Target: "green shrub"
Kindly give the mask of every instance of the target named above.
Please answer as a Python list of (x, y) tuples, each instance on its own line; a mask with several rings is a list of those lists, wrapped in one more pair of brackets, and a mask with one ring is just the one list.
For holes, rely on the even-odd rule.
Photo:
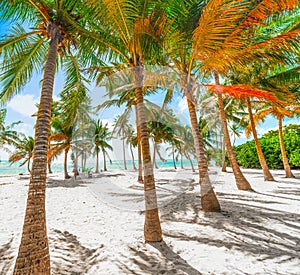
[[(262, 150), (269, 168), (272, 169), (283, 169), (283, 165), (279, 140), (278, 130), (276, 131), (272, 130), (262, 136), (259, 140)], [(293, 169), (300, 169), (300, 125), (289, 125), (284, 127), (283, 134), (284, 143), (286, 151), (290, 166)], [(244, 168), (261, 168), (255, 146), (254, 139), (241, 145), (235, 146), (234, 149), (238, 163)]]

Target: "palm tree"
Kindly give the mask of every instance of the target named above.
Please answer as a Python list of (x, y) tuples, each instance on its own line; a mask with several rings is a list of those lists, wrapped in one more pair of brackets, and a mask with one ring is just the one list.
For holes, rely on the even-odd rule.
[(158, 46), (159, 42), (164, 38), (164, 34), (162, 30), (164, 26), (164, 17), (160, 16), (154, 12), (154, 8), (157, 3), (156, 1), (134, 1), (104, 0), (100, 1), (92, 0), (88, 2), (93, 4), (98, 25), (99, 31), (107, 33), (107, 37), (103, 40), (98, 39), (98, 45), (88, 44), (93, 49), (100, 45), (111, 48), (109, 52), (110, 56), (117, 55), (116, 60), (122, 62), (132, 76), (135, 92), (135, 98), (138, 116), (137, 121), (142, 148), (142, 153), (144, 168), (144, 194), (146, 207), (144, 233), (145, 240), (150, 242), (162, 240), (162, 235), (158, 211), (153, 169), (151, 160), (150, 151), (144, 106), (144, 83), (145, 75), (144, 62), (155, 62), (158, 55), (161, 50)]
[(177, 2), (172, 3), (172, 11), (169, 7), (165, 7), (165, 11), (167, 18), (173, 22), (171, 30), (169, 34), (169, 39), (170, 43), (164, 48), (170, 61), (173, 70), (179, 79), (180, 87), (187, 101), (188, 108), (193, 136), (197, 162), (198, 166), (200, 184), (201, 188), (201, 202), (203, 211), (207, 212), (220, 211), (220, 205), (213, 189), (211, 183), (208, 173), (207, 159), (204, 148), (203, 143), (198, 125), (198, 121), (196, 109), (196, 99), (194, 95), (197, 87), (197, 82), (200, 77), (200, 64), (197, 63), (192, 52), (192, 36), (197, 24), (203, 8), (206, 4), (206, 1), (181, 1), (177, 3)]
[(4, 145), (15, 145), (19, 144), (20, 141), (18, 132), (12, 129), (15, 127), (15, 126), (21, 123), (20, 121), (7, 125), (5, 125), (5, 121), (7, 110), (5, 109), (0, 109), (0, 148), (3, 148)]
[[(3, 70), (1, 76), (2, 90), (0, 94), (1, 102), (4, 103), (8, 100), (24, 86), (35, 71), (44, 71), (39, 108), (35, 132), (35, 146), (33, 156), (33, 162), (21, 242), (13, 274), (50, 274), (50, 264), (49, 249), (46, 228), (45, 201), (48, 138), (50, 129), (52, 95), (58, 54), (62, 56), (62, 65), (66, 69), (66, 87), (78, 86), (82, 79), (78, 79), (81, 74), (72, 53), (84, 29), (85, 21), (84, 16), (88, 17), (88, 9), (82, 2), (73, 0), (55, 1), (27, 1), (23, 0), (17, 1), (10, 0), (1, 2), (0, 6), (1, 12), (0, 16), (2, 20), (12, 20), (14, 26), (11, 32), (1, 40), (0, 45), (1, 59), (3, 59), (1, 66)], [(28, 32), (15, 22), (25, 21), (33, 27)], [(83, 53), (79, 45), (76, 48), (77, 59)]]
[[(239, 80), (246, 77), (250, 78), (251, 83), (261, 88), (275, 92), (283, 99), (288, 102), (281, 102), (281, 105), (275, 103), (263, 101), (259, 101), (256, 105), (260, 105), (258, 110), (252, 117), (252, 123), (246, 127), (246, 136), (250, 136), (250, 128), (255, 127), (255, 125), (261, 122), (268, 115), (273, 115), (278, 121), (278, 129), (280, 144), (282, 158), (286, 175), (286, 177), (294, 177), (291, 171), (285, 149), (283, 140), (282, 125), (283, 118), (286, 116), (291, 117), (300, 112), (296, 99), (293, 95), (293, 87), (298, 87), (300, 78), (298, 63), (293, 66), (275, 68), (275, 71), (271, 70), (265, 71), (265, 69), (259, 65), (255, 65), (255, 69), (250, 68), (247, 74), (245, 70), (238, 78)], [(238, 81), (236, 77), (234, 81)], [(250, 118), (251, 120), (251, 115), (249, 112)], [(247, 101), (251, 101), (248, 98)], [(250, 103), (248, 102), (248, 107)]]
[(106, 163), (107, 149), (112, 150), (114, 149), (106, 142), (111, 138), (111, 134), (107, 126), (107, 124), (103, 126), (102, 121), (98, 120), (92, 120), (92, 130), (91, 128), (94, 146), (94, 150), (96, 155), (96, 168), (95, 173), (99, 173), (99, 155), (100, 149), (103, 153), (104, 171), (107, 171)]
[(53, 134), (49, 137), (50, 141), (50, 142), (53, 141), (57, 142), (53, 144), (50, 143), (50, 156), (47, 156), (51, 159), (54, 156), (58, 155), (62, 152), (64, 152), (64, 179), (68, 179), (72, 177), (68, 174), (67, 165), (68, 154), (71, 148), (74, 134), (75, 128), (74, 126), (66, 126), (66, 122), (61, 119), (61, 117), (56, 117), (52, 122), (52, 126), (55, 130)]
[(126, 160), (125, 141), (126, 135), (125, 130), (128, 125), (129, 115), (130, 109), (128, 109), (121, 115), (116, 117), (114, 121), (114, 128), (112, 132), (113, 135), (118, 135), (116, 136), (121, 137), (122, 143), (123, 158), (124, 170), (127, 170)]
[[(251, 190), (251, 186), (242, 174), (236, 162), (230, 141), (224, 109), (224, 105), (221, 93), (225, 91), (220, 87), (219, 74), (227, 74), (230, 69), (235, 66), (242, 66), (248, 63), (250, 59), (254, 57), (262, 62), (266, 64), (277, 62), (281, 63), (284, 56), (287, 50), (296, 50), (296, 43), (292, 42), (297, 38), (298, 32), (294, 31), (282, 35), (280, 34), (276, 37), (255, 39), (256, 31), (260, 26), (261, 23), (273, 13), (278, 13), (281, 11), (291, 9), (298, 5), (298, 1), (289, 1), (279, 0), (276, 5), (271, 1), (264, 0), (259, 2), (253, 1), (244, 1), (237, 3), (233, 7), (231, 2), (212, 0), (206, 6), (199, 21), (199, 25), (194, 34), (194, 54), (195, 58), (203, 62), (202, 71), (214, 74), (216, 84), (214, 89), (218, 94), (218, 100), (223, 125), (223, 129), (228, 153), (232, 168), (234, 172), (238, 187), (244, 190)], [(240, 95), (268, 96), (252, 89), (248, 85), (247, 89), (239, 89)], [(232, 90), (226, 89), (232, 95)]]
[(24, 136), (16, 146), (16, 148), (15, 152), (11, 155), (9, 157), (9, 162), (13, 163), (20, 160), (24, 159), (26, 160), (19, 165), (20, 166), (22, 166), (26, 164), (27, 162), (27, 169), (30, 174), (31, 172), (30, 165), (30, 161), (32, 157), (34, 148), (34, 140), (33, 138), (29, 136), (29, 137)]
[(254, 120), (252, 108), (250, 98), (246, 96), (246, 100), (248, 111), (251, 128), (251, 131), (253, 136), (260, 163), (263, 170), (264, 177), (265, 181), (275, 181), (271, 173), (270, 172), (264, 156), (259, 142), (256, 130), (256, 125)]
[(125, 130), (125, 140), (127, 145), (129, 145), (132, 159), (132, 165), (134, 170), (137, 170), (135, 163), (134, 155), (133, 151), (133, 147), (137, 147), (137, 145), (138, 141), (137, 136), (133, 127), (131, 124), (127, 124)]

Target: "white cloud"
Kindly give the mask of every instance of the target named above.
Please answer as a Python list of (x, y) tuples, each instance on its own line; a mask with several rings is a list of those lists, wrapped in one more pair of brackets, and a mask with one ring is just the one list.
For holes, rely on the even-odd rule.
[(15, 130), (26, 135), (26, 136), (30, 136), (34, 137), (34, 126), (31, 124), (24, 123), (20, 123), (20, 124), (14, 127), (14, 131)]
[(180, 113), (183, 113), (187, 111), (188, 110), (187, 101), (185, 97), (184, 97), (180, 99), (178, 105), (178, 106)]
[(17, 95), (9, 102), (7, 106), (16, 112), (17, 112), (27, 117), (31, 117), (31, 115), (35, 113), (37, 110), (36, 104), (38, 103), (38, 99), (36, 98), (35, 98), (33, 94), (27, 94), (25, 95)]
[(101, 119), (103, 125), (106, 125), (106, 123), (108, 128), (111, 132), (114, 128), (114, 122), (112, 120), (106, 119)]

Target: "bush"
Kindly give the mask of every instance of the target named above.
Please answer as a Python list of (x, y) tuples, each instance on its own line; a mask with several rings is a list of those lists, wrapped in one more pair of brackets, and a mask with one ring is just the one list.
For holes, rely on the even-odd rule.
[[(269, 168), (272, 169), (283, 169), (282, 159), (280, 146), (278, 130), (274, 131), (272, 130), (262, 136), (259, 140), (262, 150)], [(290, 166), (293, 169), (300, 169), (300, 125), (289, 125), (284, 127), (283, 134), (284, 143), (286, 151)], [(244, 144), (234, 147), (234, 149), (238, 163), (244, 168), (261, 168), (255, 146), (254, 140), (250, 140), (252, 141), (248, 141)]]

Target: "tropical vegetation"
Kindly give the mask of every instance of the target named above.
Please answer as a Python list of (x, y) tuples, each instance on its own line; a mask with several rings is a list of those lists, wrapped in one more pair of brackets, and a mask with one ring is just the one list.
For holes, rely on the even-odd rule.
[[(266, 180), (273, 180), (268, 168), (281, 167), (278, 160), (282, 159), (286, 175), (292, 177), (290, 169), (299, 167), (299, 127), (295, 125), (282, 129), (283, 116), (297, 115), (299, 107), (299, 0), (264, 0), (260, 1), (198, 0), (171, 1), (93, 0), (80, 1), (72, 0), (8, 0), (0, 2), (0, 19), (9, 21), (13, 27), (0, 39), (0, 103), (5, 104), (27, 84), (35, 74), (43, 75), (34, 137), (24, 137), (21, 141), (17, 132), (13, 130), (15, 124), (5, 125), (6, 109), (0, 109), (0, 145), (15, 145), (16, 149), (10, 161), (24, 159), (30, 171), (30, 160), (33, 158), (26, 210), (20, 247), (13, 274), (50, 274), (50, 259), (46, 225), (45, 198), (47, 167), (55, 156), (64, 153), (64, 171), (66, 179), (70, 178), (67, 167), (68, 155), (71, 151), (76, 174), (80, 155), (82, 160), (82, 169), (86, 168), (87, 157), (93, 153), (96, 159), (95, 172), (99, 174), (99, 153), (102, 151), (105, 172), (108, 150), (113, 150), (109, 140), (113, 137), (119, 137), (123, 143), (124, 169), (127, 169), (125, 155), (129, 144), (134, 164), (133, 146), (138, 148), (138, 181), (143, 183), (145, 206), (144, 239), (148, 242), (162, 241), (162, 232), (156, 195), (155, 176), (155, 160), (157, 155), (162, 159), (161, 148), (167, 144), (175, 166), (176, 160), (186, 158), (193, 168), (193, 159), (197, 162), (198, 169), (202, 210), (206, 212), (219, 212), (221, 207), (209, 177), (209, 160), (221, 151), (225, 160), (225, 145), (238, 190), (252, 191), (251, 185), (244, 176), (239, 166), (262, 168)], [(106, 86), (110, 98), (96, 109), (126, 106), (123, 114), (115, 118), (114, 130), (110, 133), (109, 128), (91, 108), (92, 103), (88, 95), (90, 83)], [(274, 114), (279, 123), (279, 133), (271, 132), (259, 140), (255, 128), (265, 114)], [(177, 111), (170, 112), (174, 98), (179, 94), (186, 101), (190, 124), (186, 125), (176, 117)], [(242, 127), (254, 136), (255, 141), (233, 148), (230, 131), (237, 135)], [(53, 104), (53, 92), (57, 71), (61, 71), (65, 74), (58, 104)], [(212, 102), (211, 108), (205, 108), (204, 100)], [(148, 98), (155, 98), (162, 102), (155, 104)], [(134, 118), (130, 119), (129, 115), (134, 108)], [(213, 110), (213, 116), (208, 114)]]

